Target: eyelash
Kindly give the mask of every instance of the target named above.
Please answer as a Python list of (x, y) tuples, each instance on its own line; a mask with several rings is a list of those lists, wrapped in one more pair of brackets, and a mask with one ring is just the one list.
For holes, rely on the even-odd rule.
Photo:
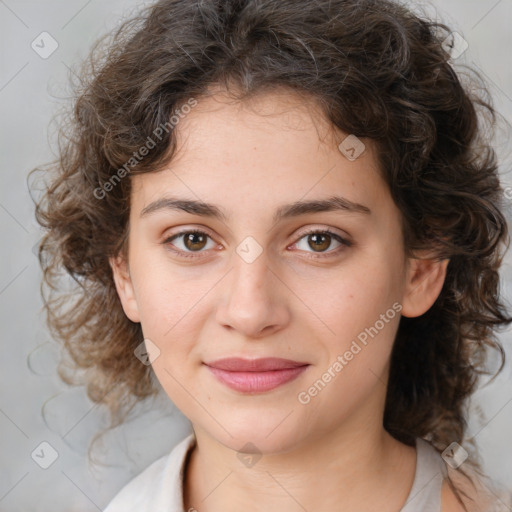
[[(309, 258), (317, 260), (322, 258), (331, 257), (339, 252), (346, 247), (352, 246), (352, 243), (344, 238), (328, 229), (316, 229), (314, 228), (302, 234), (292, 245), (294, 245), (307, 236), (311, 234), (326, 234), (330, 236), (340, 243), (342, 245), (335, 250), (324, 253), (307, 253)], [(189, 230), (191, 229), (178, 232), (165, 239), (162, 243), (168, 246), (173, 246), (172, 241), (181, 236), (188, 234), (193, 234), (204, 235), (213, 240), (213, 238), (206, 232), (199, 230)], [(200, 251), (195, 254), (177, 249), (169, 249), (181, 257), (192, 259), (200, 258), (203, 251)]]

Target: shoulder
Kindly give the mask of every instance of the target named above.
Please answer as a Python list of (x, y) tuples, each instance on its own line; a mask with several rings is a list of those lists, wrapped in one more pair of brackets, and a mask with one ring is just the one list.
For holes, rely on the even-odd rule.
[(146, 505), (154, 489), (155, 484), (165, 470), (168, 461), (169, 455), (165, 455), (152, 463), (140, 473), (127, 483), (120, 490), (109, 503), (104, 512), (117, 512), (123, 510), (131, 510), (135, 507), (139, 507), (141, 511), (146, 509), (141, 508)]
[(462, 504), (457, 498), (447, 479), (444, 480), (442, 488), (441, 499), (442, 505), (441, 512), (510, 512), (512, 505), (512, 493), (503, 489), (500, 489), (487, 478), (481, 475), (472, 469), (464, 468), (467, 477), (461, 471), (448, 467), (448, 474), (459, 493)]
[(193, 433), (176, 445), (169, 454), (163, 456), (156, 460), (129, 482), (117, 493), (104, 510), (104, 512), (152, 512), (156, 510), (181, 510), (177, 506), (182, 504), (182, 472), (184, 461), (189, 450), (194, 443), (195, 439)]

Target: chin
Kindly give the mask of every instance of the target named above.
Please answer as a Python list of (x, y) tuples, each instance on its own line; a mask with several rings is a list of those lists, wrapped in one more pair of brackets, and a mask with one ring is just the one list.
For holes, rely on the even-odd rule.
[(239, 418), (234, 419), (231, 415), (230, 421), (225, 423), (219, 420), (220, 424), (226, 426), (227, 432), (219, 426), (214, 432), (209, 428), (210, 435), (223, 445), (238, 452), (260, 454), (286, 453), (303, 441), (305, 436), (304, 427), (292, 414), (283, 421), (286, 415), (281, 415), (277, 420), (272, 416), (263, 420), (260, 413), (251, 416), (245, 414), (243, 421)]

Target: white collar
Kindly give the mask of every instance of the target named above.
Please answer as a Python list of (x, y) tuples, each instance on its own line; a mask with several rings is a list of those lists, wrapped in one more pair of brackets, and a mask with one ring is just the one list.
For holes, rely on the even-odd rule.
[(155, 461), (127, 484), (121, 490), (107, 506), (104, 512), (184, 512), (183, 495), (184, 470), (188, 452), (196, 444), (195, 435), (192, 433), (173, 448), (171, 452)]

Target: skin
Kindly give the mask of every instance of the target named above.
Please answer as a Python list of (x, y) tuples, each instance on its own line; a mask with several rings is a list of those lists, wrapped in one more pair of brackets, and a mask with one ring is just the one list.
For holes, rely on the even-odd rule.
[[(161, 171), (132, 176), (128, 262), (119, 257), (111, 260), (115, 282), (126, 316), (142, 325), (143, 332), (161, 351), (151, 366), (169, 397), (191, 422), (198, 441), (190, 456), (185, 475), (185, 510), (193, 508), (200, 512), (273, 510), (326, 512), (343, 508), (344, 512), (397, 511), (404, 505), (415, 475), (416, 449), (397, 442), (382, 426), (390, 354), (401, 314), (397, 315), (306, 405), (296, 398), (324, 374), (340, 354), (344, 354), (360, 332), (371, 326), (396, 302), (402, 306), (401, 315), (412, 317), (421, 315), (431, 307), (442, 289), (448, 260), (438, 262), (427, 252), (405, 258), (398, 210), (378, 172), (372, 141), (363, 139), (365, 150), (354, 162), (347, 159), (336, 147), (347, 135), (331, 129), (314, 104), (288, 91), (267, 92), (242, 103), (230, 100), (221, 89), (213, 89), (176, 126), (178, 150), (170, 164)], [(283, 357), (311, 364), (297, 379), (266, 393), (248, 394), (230, 390), (210, 373), (202, 362), (234, 357)], [(335, 194), (369, 207), (371, 214), (343, 211), (315, 212), (273, 223), (272, 216), (279, 206), (300, 200), (325, 199)], [(168, 195), (216, 204), (228, 217), (226, 221), (170, 209), (160, 209), (141, 217), (142, 210), (156, 200)], [(318, 249), (305, 233), (308, 228), (328, 229), (353, 242), (351, 246), (342, 245), (333, 237)], [(236, 248), (248, 235), (255, 239), (263, 251), (251, 264), (238, 255)], [(168, 242), (169, 237), (184, 229), (199, 229), (210, 235), (195, 252), (182, 236)], [(250, 442), (262, 456), (252, 467), (245, 466), (236, 454)], [(444, 486), (443, 511), (461, 510)], [(172, 252), (171, 247), (195, 256), (189, 259)]]

